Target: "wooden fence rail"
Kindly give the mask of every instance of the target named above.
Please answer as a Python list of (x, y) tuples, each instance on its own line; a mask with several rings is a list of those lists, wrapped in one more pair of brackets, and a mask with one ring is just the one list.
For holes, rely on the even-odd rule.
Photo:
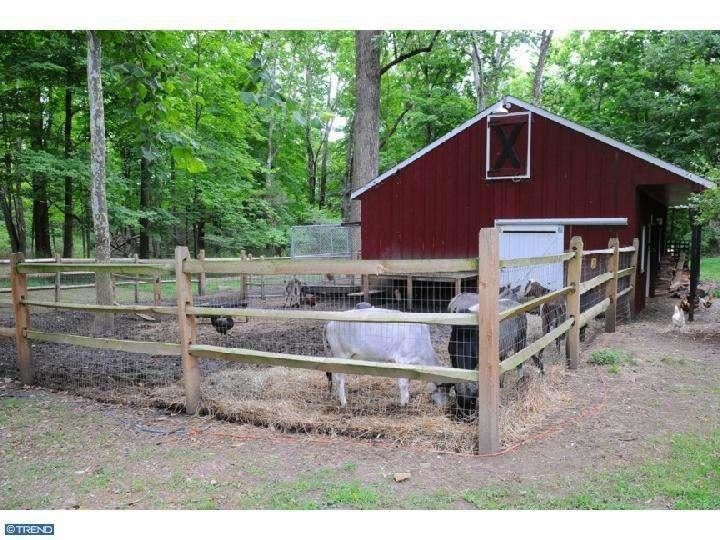
[[(616, 239), (611, 239), (608, 249), (584, 251), (580, 237), (572, 238), (569, 252), (550, 256), (505, 260), (498, 258), (498, 234), (496, 229), (483, 229), (479, 236), (479, 252), (483, 255), (477, 259), (417, 260), (257, 259), (245, 257), (234, 259), (190, 258), (187, 248), (177, 248), (175, 260), (139, 261), (137, 257), (102, 263), (86, 260), (56, 259), (25, 261), (20, 254), (15, 254), (7, 269), (12, 281), (13, 302), (5, 303), (15, 311), (15, 328), (0, 328), (0, 337), (15, 337), (18, 350), (18, 361), (23, 381), (30, 384), (33, 378), (30, 342), (43, 342), (181, 358), (187, 413), (195, 413), (199, 408), (201, 378), (197, 358), (212, 358), (246, 363), (345, 373), (418, 379), (439, 383), (478, 382), (478, 450), (483, 453), (497, 451), (500, 444), (499, 421), (499, 377), (541, 352), (557, 339), (566, 336), (569, 367), (574, 368), (579, 364), (579, 329), (603, 312), (606, 316), (606, 331), (614, 331), (617, 299), (627, 295), (634, 298), (638, 243), (637, 238), (632, 246), (620, 247)], [(373, 323), (413, 323), (451, 325), (478, 325), (479, 355), (477, 370), (375, 362), (359, 359), (329, 358), (202, 345), (196, 344), (196, 317), (214, 315), (238, 316), (287, 320), (334, 320)], [(191, 276), (198, 273), (199, 293), (207, 290), (206, 273), (240, 275), (243, 293), (247, 294), (248, 276), (323, 274), (327, 273), (361, 275), (365, 284), (370, 274), (399, 275), (477, 271), (479, 303), (478, 313), (380, 313), (370, 310), (352, 312), (239, 308), (217, 308), (193, 305)], [(30, 328), (29, 311), (31, 307), (103, 313), (165, 314), (178, 317), (179, 343), (146, 342), (39, 331)], [(497, 310), (500, 269), (567, 262), (566, 286), (498, 314)], [(567, 318), (560, 325), (510, 357), (499, 362), (499, 325), (501, 321), (524, 314), (561, 297), (567, 297)], [(74, 275), (108, 270), (132, 281), (118, 283), (135, 285), (135, 305), (100, 305), (57, 301), (58, 288), (87, 287), (95, 284), (61, 285), (58, 276), (63, 273)], [(154, 285), (155, 304), (159, 303), (160, 284), (167, 281), (176, 283), (176, 306), (138, 305), (137, 286), (144, 282)], [(609, 255), (607, 271), (581, 283), (583, 256), (587, 254)], [(583, 312), (580, 307), (580, 294), (604, 286), (606, 298)], [(27, 277), (35, 272), (55, 276), (55, 286), (27, 287)], [(55, 302), (28, 299), (28, 290), (56, 289)], [(629, 268), (619, 268), (619, 253), (633, 253)], [(630, 277), (630, 285), (618, 292), (618, 279)], [(173, 272), (174, 279), (161, 280), (161, 276)]]

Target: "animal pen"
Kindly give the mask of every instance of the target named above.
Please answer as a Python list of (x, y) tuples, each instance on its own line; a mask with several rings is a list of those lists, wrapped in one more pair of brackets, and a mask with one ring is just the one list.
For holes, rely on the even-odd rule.
[[(0, 291), (0, 372), (31, 384), (66, 390), (100, 399), (171, 408), (290, 431), (345, 436), (424, 446), (437, 450), (486, 454), (526, 437), (533, 428), (527, 417), (535, 413), (536, 424), (544, 421), (541, 412), (521, 408), (523, 381), (544, 385), (543, 378), (529, 365), (522, 380), (518, 369), (529, 360), (544, 359), (548, 380), (578, 366), (581, 330), (589, 325), (610, 332), (632, 312), (638, 243), (623, 247), (612, 237), (607, 249), (584, 252), (581, 237), (572, 238), (569, 251), (557, 255), (511, 260), (498, 259), (498, 230), (491, 228), (479, 232), (479, 258), (398, 260), (251, 258), (191, 258), (186, 247), (177, 247), (174, 260), (115, 259), (108, 262), (62, 259), (27, 261), (18, 253), (0, 269), (0, 280), (10, 281)], [(433, 362), (400, 363), (331, 355), (324, 330), (327, 321), (364, 325), (365, 335), (381, 341), (390, 329), (429, 337)], [(476, 329), (475, 369), (452, 367), (459, 345), (450, 343), (454, 328)], [(453, 413), (453, 391), (457, 399), (458, 385), (471, 385), (477, 404), (471, 422), (458, 420)], [(95, 305), (94, 275), (105, 271), (113, 275), (116, 304)], [(347, 404), (342, 408), (324, 373), (347, 373)], [(476, 293), (476, 310), (447, 311), (448, 301), (459, 293)], [(427, 382), (448, 389), (449, 404), (438, 407), (425, 392)], [(410, 379), (408, 404), (400, 406), (394, 379)], [(114, 326), (111, 332), (94, 323), (96, 314), (112, 315)], [(352, 309), (361, 301), (382, 309)], [(419, 350), (428, 343), (412, 343), (410, 350)], [(513, 295), (512, 304), (502, 303), (507, 294)], [(427, 333), (411, 333), (426, 327)]]

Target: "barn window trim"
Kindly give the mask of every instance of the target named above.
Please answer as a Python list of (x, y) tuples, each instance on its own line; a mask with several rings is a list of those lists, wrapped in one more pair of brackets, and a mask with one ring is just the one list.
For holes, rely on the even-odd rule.
[[(515, 180), (523, 180), (530, 179), (531, 175), (531, 152), (532, 130), (532, 112), (528, 111), (522, 111), (518, 112), (493, 114), (488, 114), (486, 122), (486, 142), (485, 159), (486, 163), (485, 170), (485, 179), (489, 181), (510, 179)], [(490, 168), (490, 122), (492, 118), (506, 118), (513, 116), (527, 116), (527, 145), (526, 168), (526, 173), (523, 175), (499, 176), (489, 176)]]

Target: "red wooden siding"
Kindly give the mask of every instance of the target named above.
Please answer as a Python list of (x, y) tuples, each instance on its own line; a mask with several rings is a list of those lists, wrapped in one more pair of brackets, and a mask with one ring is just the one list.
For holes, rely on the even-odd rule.
[(493, 225), (495, 219), (543, 218), (627, 217), (627, 227), (566, 227), (566, 241), (573, 235), (582, 235), (587, 249), (605, 248), (610, 236), (618, 234), (622, 245), (628, 245), (639, 234), (640, 222), (637, 186), (687, 182), (679, 176), (537, 114), (531, 114), (531, 179), (517, 180), (485, 180), (486, 124), (485, 118), (457, 134), (360, 196), (362, 207), (362, 258), (420, 258), (471, 257), (477, 255), (477, 233), (480, 228)]

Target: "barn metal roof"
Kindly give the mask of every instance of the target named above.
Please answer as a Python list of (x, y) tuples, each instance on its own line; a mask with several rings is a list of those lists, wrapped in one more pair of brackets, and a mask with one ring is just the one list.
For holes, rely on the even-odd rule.
[(504, 104), (511, 104), (532, 112), (548, 119), (641, 159), (677, 175), (696, 184), (709, 188), (716, 187), (713, 182), (635, 148), (576, 123), (512, 96), (506, 97), (477, 114), (459, 126), (377, 177), (351, 194), (351, 198), (355, 199), (370, 189), (379, 184), (427, 153), (494, 112), (505, 112)]

